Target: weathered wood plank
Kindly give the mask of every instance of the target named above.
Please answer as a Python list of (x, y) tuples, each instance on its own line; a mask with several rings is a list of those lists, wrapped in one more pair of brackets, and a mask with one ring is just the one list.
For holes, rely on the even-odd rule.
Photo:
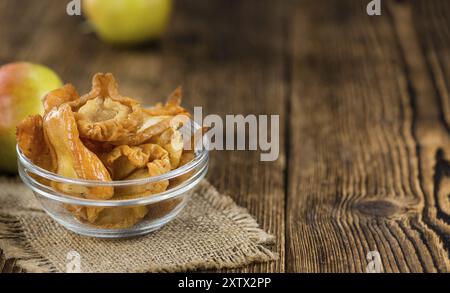
[[(364, 272), (368, 263), (365, 254), (376, 249), (381, 255), (384, 272), (422, 272), (449, 271), (450, 264), (442, 233), (433, 226), (432, 200), (435, 166), (435, 154), (428, 156), (427, 146), (441, 146), (447, 135), (436, 111), (433, 88), (422, 62), (423, 58), (418, 52), (419, 40), (414, 38), (413, 24), (408, 17), (408, 3), (385, 6), (383, 17), (368, 17), (365, 13), (365, 4), (358, 1), (323, 1), (322, 6), (316, 1), (300, 1), (294, 11), (293, 40), (293, 78), (292, 113), (289, 127), (290, 147), (287, 222), (287, 271), (318, 272)], [(422, 110), (431, 104), (431, 110)]]
[(408, 80), (408, 84), (414, 110), (414, 138), (418, 147), (420, 163), (420, 181), (424, 194), (425, 205), (423, 211), (423, 220), (426, 224), (443, 242), (445, 248), (450, 254), (450, 201), (449, 192), (450, 188), (448, 160), (450, 151), (450, 121), (449, 110), (450, 100), (449, 96), (450, 66), (450, 19), (449, 15), (450, 7), (448, 1), (414, 1), (409, 5), (394, 2), (391, 6), (394, 22), (399, 35), (399, 39), (404, 58)]
[[(203, 105), (205, 113), (214, 113), (223, 116), (227, 114), (279, 114), (282, 118), (284, 114), (285, 84), (283, 68), (284, 56), (283, 37), (284, 17), (282, 4), (271, 1), (205, 1), (193, 2), (181, 1), (178, 12), (184, 12), (178, 16), (171, 35), (181, 37), (189, 36), (193, 42), (186, 44), (175, 41), (168, 43), (174, 46), (168, 49), (168, 55), (172, 58), (180, 58), (179, 63), (170, 63), (169, 56), (166, 60), (169, 68), (179, 68), (177, 83), (183, 84), (191, 105)], [(250, 152), (227, 152), (221, 151), (214, 153), (208, 178), (220, 190), (230, 194), (240, 205), (249, 209), (264, 229), (276, 235), (277, 240), (276, 249), (280, 255), (280, 261), (258, 265), (232, 271), (257, 272), (280, 272), (284, 270), (284, 154), (282, 150), (279, 161), (272, 163), (259, 163), (259, 154)], [(284, 122), (280, 126), (281, 147), (283, 146)]]
[[(1, 1), (5, 9), (0, 9), (1, 28), (0, 64), (16, 60), (26, 60), (46, 64), (59, 72), (66, 81), (70, 81), (82, 91), (89, 89), (91, 76), (96, 72), (103, 71), (114, 72), (124, 92), (131, 96), (142, 97), (149, 103), (159, 101), (180, 84), (184, 87), (186, 104), (193, 106), (204, 106), (204, 114), (278, 114), (284, 117), (285, 85), (283, 66), (285, 57), (283, 32), (285, 23), (282, 4), (267, 0), (233, 1), (210, 1), (206, 0), (178, 1), (170, 30), (162, 42), (147, 45), (131, 50), (114, 48), (100, 42), (94, 35), (83, 33), (84, 26), (80, 18), (65, 15), (65, 1), (28, 1), (20, 5), (13, 1)], [(284, 270), (284, 152), (282, 151), (280, 160), (273, 163), (260, 163), (258, 153), (240, 152), (215, 152), (212, 157), (208, 179), (222, 192), (228, 193), (242, 206), (248, 208), (265, 230), (276, 235), (277, 240), (276, 249), (280, 255), (280, 261), (251, 266), (241, 271), (268, 272), (280, 272)], [(280, 137), (284, 136), (284, 125), (282, 123)]]

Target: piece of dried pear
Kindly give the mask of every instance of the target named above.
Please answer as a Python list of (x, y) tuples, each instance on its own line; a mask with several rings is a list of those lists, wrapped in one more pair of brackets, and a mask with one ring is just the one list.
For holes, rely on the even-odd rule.
[(183, 137), (180, 131), (172, 128), (168, 128), (161, 134), (150, 139), (150, 143), (158, 144), (168, 152), (172, 170), (177, 168), (179, 165), (182, 153), (183, 153)]
[(42, 101), (43, 101), (43, 105), (44, 107), (45, 113), (47, 113), (55, 107), (59, 106), (65, 103), (74, 101), (79, 99), (80, 98), (78, 93), (74, 86), (70, 84), (67, 84), (60, 88), (52, 91), (45, 95)]
[[(79, 179), (105, 181), (111, 181), (110, 175), (98, 157), (84, 146), (80, 139), (74, 115), (70, 107), (66, 104), (62, 104), (61, 106), (55, 107), (44, 116), (43, 124), (44, 134), (49, 147), (52, 160), (56, 173), (65, 177)], [(86, 186), (57, 182), (52, 182), (51, 185), (56, 189), (64, 193), (74, 196), (91, 199), (110, 199), (114, 193), (112, 187), (102, 186)], [(74, 212), (77, 217), (86, 219), (90, 222), (94, 221), (102, 208), (87, 207), (85, 208), (71, 205), (67, 206), (68, 210)]]
[(46, 142), (44, 137), (43, 124), (43, 118), (39, 114), (34, 116), (30, 116), (26, 118), (20, 123), (17, 125), (16, 132), (16, 139), (19, 147), (25, 156), (29, 159), (36, 165), (46, 170), (54, 172), (54, 167), (52, 159), (49, 148)]
[[(126, 164), (132, 165), (131, 161), (140, 162), (145, 157), (141, 154), (148, 156), (148, 162), (144, 168), (138, 169), (123, 180), (129, 180), (147, 178), (160, 175), (170, 171), (170, 161), (168, 153), (160, 146), (153, 144), (147, 144), (137, 147), (141, 151), (134, 153), (135, 149), (127, 149), (126, 146), (116, 148), (120, 158), (131, 158)], [(92, 224), (98, 227), (107, 228), (115, 228), (115, 229), (131, 227), (141, 220), (148, 213), (149, 207), (145, 206), (123, 207), (106, 208), (101, 211), (96, 219)], [(169, 184), (168, 180), (164, 180), (157, 182), (130, 186), (116, 187), (113, 199), (118, 200), (132, 199), (160, 193), (166, 190)], [(130, 154), (128, 157), (124, 153)], [(138, 152), (139, 154), (133, 158)]]
[(91, 92), (77, 100), (68, 103), (75, 112), (75, 116), (78, 124), (80, 136), (86, 138), (93, 140), (107, 142), (115, 142), (121, 140), (126, 140), (129, 136), (134, 134), (142, 126), (143, 120), (142, 108), (137, 100), (126, 97), (120, 96), (118, 92), (118, 86), (112, 74), (99, 74), (94, 75), (93, 82), (93, 87)]
[(101, 160), (102, 160), (112, 176), (113, 180), (121, 180), (128, 176), (137, 169), (144, 168), (149, 161), (150, 155), (144, 152), (141, 148), (137, 146), (131, 147), (127, 145), (123, 145), (114, 148), (113, 150), (100, 156)]

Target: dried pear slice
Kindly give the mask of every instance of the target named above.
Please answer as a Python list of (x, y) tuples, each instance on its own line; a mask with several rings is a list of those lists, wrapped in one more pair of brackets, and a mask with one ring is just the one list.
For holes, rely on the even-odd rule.
[[(69, 178), (104, 181), (111, 181), (110, 175), (98, 157), (84, 146), (79, 138), (79, 134), (73, 112), (67, 103), (55, 108), (45, 115), (43, 122), (44, 133), (49, 146), (56, 173)], [(113, 189), (110, 187), (86, 187), (78, 185), (58, 183), (54, 182), (54, 187), (64, 192), (77, 196), (92, 199), (110, 199), (113, 195)]]
[(151, 116), (147, 115), (144, 119), (143, 125), (136, 134), (123, 141), (119, 141), (120, 144), (125, 144), (133, 146), (144, 144), (148, 142), (153, 138), (161, 134), (165, 131), (170, 128), (177, 130), (181, 128), (185, 124), (189, 121), (189, 117), (185, 115), (169, 116)]
[(79, 95), (77, 91), (74, 86), (70, 84), (67, 84), (62, 87), (58, 89), (52, 91), (47, 94), (43, 99), (43, 104), (45, 112), (46, 113), (47, 113), (55, 107), (59, 106), (65, 103), (74, 101), (79, 99)]
[[(130, 227), (136, 224), (146, 216), (148, 209), (146, 206), (135, 206), (131, 207), (115, 207), (103, 209), (98, 215), (96, 219), (92, 224), (97, 227), (113, 229), (122, 229)], [(139, 188), (135, 186), (128, 187), (119, 187), (115, 188), (114, 200), (121, 200), (137, 198), (141, 197), (143, 191), (146, 191), (146, 186)], [(145, 169), (140, 169), (125, 179), (136, 179), (145, 178), (149, 177), (148, 173)]]
[(119, 95), (117, 83), (112, 74), (96, 74), (93, 79), (93, 87), (91, 92), (77, 100), (69, 103), (69, 104), (76, 113), (76, 117), (81, 137), (98, 141), (113, 142), (123, 140), (137, 132), (143, 122), (143, 115), (142, 108), (136, 100)]
[(147, 214), (147, 218), (152, 219), (157, 219), (161, 218), (165, 216), (178, 207), (183, 201), (183, 197), (179, 197), (177, 198), (171, 199), (160, 202), (155, 203), (147, 206), (148, 211)]
[[(80, 140), (78, 131), (74, 115), (69, 105), (64, 104), (58, 107), (54, 107), (44, 118), (43, 125), (45, 136), (49, 146), (56, 173), (69, 178), (105, 181), (111, 181), (109, 173), (97, 156), (86, 148)], [(113, 188), (100, 186), (94, 187), (89, 187), (78, 185), (52, 182), (52, 186), (56, 189), (68, 194), (79, 197), (93, 199), (110, 199), (113, 195)], [(82, 207), (74, 205), (66, 205), (67, 209), (80, 219), (86, 220), (93, 223), (103, 208), (99, 207)]]
[(180, 162), (181, 156), (183, 152), (183, 137), (180, 131), (176, 130), (172, 128), (169, 128), (157, 136), (152, 138), (150, 141), (152, 143), (158, 144), (168, 152), (172, 170), (178, 167)]
[[(128, 180), (146, 178), (161, 175), (170, 171), (171, 167), (168, 152), (158, 145), (154, 144), (145, 144), (138, 147), (142, 149), (142, 152), (149, 155), (149, 161), (146, 165), (146, 167), (137, 170), (124, 179)], [(156, 194), (165, 191), (169, 185), (168, 180), (162, 180), (162, 181), (139, 185), (120, 187), (115, 188), (115, 196), (128, 196), (139, 197), (146, 196), (150, 194)]]
[(46, 142), (44, 137), (43, 126), (43, 119), (39, 114), (34, 116), (30, 116), (24, 119), (21, 123), (17, 125), (16, 134), (16, 139), (19, 146), (25, 156), (29, 159), (36, 165), (46, 170), (50, 171), (54, 171), (54, 167), (52, 159), (49, 148)]
[(139, 146), (143, 151), (145, 153), (149, 154), (150, 158), (149, 157), (149, 162), (147, 165), (148, 171), (150, 176), (157, 176), (169, 172), (171, 166), (168, 152), (160, 146), (155, 144), (145, 144), (140, 146)]
[(181, 108), (182, 92), (182, 88), (178, 87), (169, 97), (164, 106), (160, 103), (154, 106), (149, 108), (145, 108), (144, 111), (147, 115), (154, 116), (175, 116), (180, 114), (190, 116), (187, 110), (182, 107)]
[(82, 142), (90, 151), (94, 153), (98, 156), (100, 156), (104, 154), (112, 151), (115, 147), (113, 144), (106, 142), (100, 142), (85, 138), (80, 138)]
[(81, 137), (87, 138), (98, 141), (112, 142), (125, 139), (130, 135), (136, 132), (142, 123), (141, 111), (139, 107), (134, 105), (131, 103), (125, 104), (123, 98), (121, 103), (121, 101), (110, 98), (101, 98), (99, 97), (89, 101), (85, 105), (80, 108), (76, 114), (77, 121)]
[[(203, 139), (203, 137), (208, 131), (210, 127), (202, 127), (195, 132), (191, 137), (189, 141), (186, 142), (187, 144), (183, 149), (178, 166), (178, 168), (183, 166), (194, 160), (196, 156), (195, 153), (195, 147), (197, 143), (199, 143), (198, 139)], [(179, 185), (184, 182), (190, 178), (195, 174), (195, 170), (191, 171), (170, 180), (169, 189)]]
[[(145, 206), (123, 207), (106, 208), (101, 211), (93, 224), (98, 227), (119, 229), (127, 228), (133, 226), (141, 220), (147, 215), (150, 206)], [(146, 178), (163, 174), (170, 171), (170, 162), (168, 154), (164, 149), (157, 145), (151, 144), (146, 144), (138, 147), (147, 155), (150, 162), (143, 168), (137, 170), (124, 179), (128, 180)], [(137, 198), (162, 192), (166, 190), (169, 184), (168, 180), (164, 180), (159, 182), (115, 188), (114, 200), (120, 200)], [(118, 150), (124, 151), (126, 148), (119, 148)], [(170, 202), (172, 208), (174, 203)]]
[[(169, 189), (179, 185), (187, 180), (192, 177), (195, 173), (195, 171), (191, 171), (174, 178), (170, 180), (170, 184)], [(181, 167), (187, 164), (195, 159), (195, 155), (193, 151), (185, 151), (187, 152), (183, 152), (180, 158), (179, 167)]]
[(110, 152), (104, 154), (100, 156), (101, 159), (109, 171), (112, 176), (113, 180), (120, 180), (126, 177), (130, 174), (137, 169), (144, 168), (148, 162), (150, 157), (149, 154), (143, 152), (141, 148), (136, 146), (132, 147), (126, 145), (122, 145), (115, 148)]
[(183, 87), (179, 86), (171, 93), (167, 99), (166, 104), (166, 105), (175, 106), (180, 106), (182, 101), (182, 88)]
[(81, 107), (87, 102), (98, 97), (119, 97), (118, 85), (113, 75), (110, 73), (102, 74), (104, 73), (98, 73), (93, 76), (92, 82), (92, 87), (90, 92), (82, 96), (78, 99), (71, 102), (68, 104), (71, 106), (72, 110), (77, 111)]
[(98, 215), (95, 221), (91, 224), (95, 226), (100, 228), (113, 229), (123, 229), (128, 228), (133, 226), (143, 219), (148, 213), (148, 208), (145, 206), (137, 206), (133, 207), (120, 207), (104, 208)]

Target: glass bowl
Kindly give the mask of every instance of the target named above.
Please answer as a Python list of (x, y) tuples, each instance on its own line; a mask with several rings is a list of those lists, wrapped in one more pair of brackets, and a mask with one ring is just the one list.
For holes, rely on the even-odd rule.
[[(194, 159), (189, 163), (162, 175), (140, 179), (104, 182), (98, 181), (73, 179), (61, 176), (43, 169), (33, 164), (29, 159), (25, 157), (21, 150), (17, 146), (18, 160), (18, 171), (22, 180), (33, 192), (47, 214), (64, 227), (78, 234), (94, 237), (107, 238), (121, 238), (142, 235), (157, 230), (176, 217), (185, 206), (189, 199), (192, 191), (207, 173), (208, 168), (209, 154), (207, 148), (202, 148), (194, 152)], [(83, 190), (93, 189), (99, 190), (104, 189), (113, 189), (115, 194), (120, 192), (122, 200), (106, 200), (88, 199), (72, 195), (74, 190), (81, 195)], [(153, 185), (168, 181), (169, 185), (166, 191), (156, 194), (152, 194), (146, 191), (151, 190)], [(139, 197), (134, 196), (139, 191)]]

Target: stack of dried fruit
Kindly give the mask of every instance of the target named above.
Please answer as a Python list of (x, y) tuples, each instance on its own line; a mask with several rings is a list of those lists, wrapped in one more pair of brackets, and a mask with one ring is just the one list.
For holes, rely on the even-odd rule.
[[(161, 175), (181, 166), (193, 159), (193, 150), (184, 150), (182, 136), (179, 130), (190, 118), (189, 114), (181, 105), (181, 90), (177, 89), (169, 98), (166, 104), (158, 104), (151, 108), (144, 108), (134, 99), (120, 95), (116, 81), (111, 74), (96, 74), (93, 79), (93, 87), (89, 93), (80, 97), (74, 87), (68, 84), (47, 94), (43, 100), (45, 112), (44, 116), (37, 115), (28, 117), (17, 126), (17, 142), (24, 155), (39, 167), (69, 178), (104, 181), (135, 179)], [(167, 180), (136, 186), (126, 186), (113, 188), (108, 186), (84, 186), (44, 180), (37, 178), (40, 182), (66, 194), (89, 199), (116, 200), (136, 198), (165, 191), (171, 183)], [(79, 219), (99, 227), (112, 228), (127, 228), (139, 222), (150, 210), (152, 206), (143, 206), (116, 208), (84, 207), (71, 205), (66, 208)], [(178, 200), (166, 203), (171, 207), (176, 206)]]

